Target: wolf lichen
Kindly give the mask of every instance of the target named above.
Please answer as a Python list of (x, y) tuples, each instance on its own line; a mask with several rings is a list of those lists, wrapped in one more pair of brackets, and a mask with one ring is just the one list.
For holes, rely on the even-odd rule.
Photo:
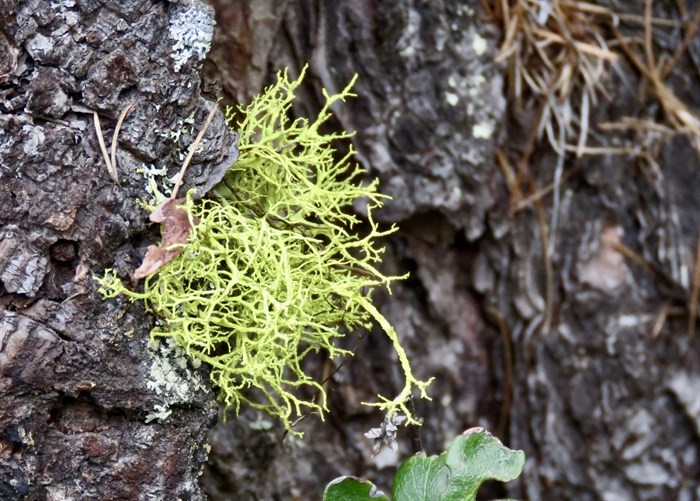
[[(210, 379), (218, 390), (222, 403), (238, 412), (242, 404), (261, 409), (280, 419), (289, 430), (295, 417), (306, 411), (326, 412), (325, 389), (302, 369), (303, 361), (310, 353), (321, 352), (332, 358), (352, 355), (336, 343), (349, 332), (378, 323), (392, 340), (405, 376), (405, 386), (397, 397), (370, 404), (392, 415), (402, 411), (415, 424), (406, 402), (416, 388), (425, 399), (427, 383), (415, 378), (394, 329), (369, 300), (373, 288), (388, 285), (397, 278), (385, 276), (375, 268), (384, 251), (376, 241), (396, 229), (380, 230), (371, 213), (382, 204), (383, 196), (377, 192), (377, 182), (362, 184), (363, 172), (351, 164), (352, 150), (339, 160), (333, 142), (350, 137), (348, 133), (323, 134), (319, 129), (331, 116), (330, 105), (351, 96), (351, 84), (337, 95), (324, 94), (326, 102), (315, 121), (289, 118), (294, 93), (304, 75), (291, 82), (285, 73), (278, 74), (278, 80), (247, 107), (226, 111), (229, 124), (239, 130), (239, 159), (207, 199), (195, 203), (190, 192), (181, 206), (188, 214), (193, 230), (181, 254), (145, 280), (143, 293), (127, 289), (111, 270), (100, 280), (102, 293), (109, 298), (123, 293), (133, 300), (140, 299), (165, 322), (152, 331), (152, 338), (171, 337), (188, 355), (211, 366)], [(358, 197), (368, 201), (366, 229), (359, 237), (361, 220), (349, 209)], [(320, 398), (314, 399), (303, 388), (316, 390)]]

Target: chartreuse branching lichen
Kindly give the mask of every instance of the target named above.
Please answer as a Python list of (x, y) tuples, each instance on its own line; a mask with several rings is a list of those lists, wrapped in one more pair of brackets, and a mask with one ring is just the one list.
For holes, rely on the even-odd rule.
[[(393, 342), (405, 377), (405, 386), (397, 397), (370, 404), (392, 415), (403, 411), (408, 417), (407, 423), (416, 423), (405, 403), (416, 388), (425, 399), (428, 382), (416, 380), (395, 331), (369, 299), (374, 287), (387, 286), (398, 277), (387, 277), (376, 269), (383, 253), (376, 241), (396, 229), (381, 230), (371, 214), (383, 202), (376, 183), (362, 184), (362, 172), (351, 163), (352, 150), (339, 160), (333, 142), (350, 137), (347, 133), (324, 134), (319, 129), (331, 117), (330, 105), (351, 96), (350, 85), (337, 95), (324, 94), (327, 101), (315, 121), (289, 118), (294, 93), (304, 75), (291, 82), (285, 73), (280, 73), (277, 81), (247, 107), (227, 111), (228, 122), (239, 131), (240, 156), (217, 188), (205, 200), (194, 202), (190, 192), (182, 206), (194, 225), (186, 246), (176, 258), (145, 280), (143, 293), (127, 289), (111, 270), (100, 280), (105, 297), (121, 294), (141, 300), (165, 322), (151, 336), (172, 338), (188, 355), (210, 365), (212, 383), (218, 388), (221, 401), (238, 412), (242, 404), (261, 409), (280, 419), (289, 430), (295, 417), (309, 411), (326, 412), (325, 389), (303, 370), (302, 362), (309, 353), (325, 352), (331, 359), (352, 354), (336, 345), (338, 340), (355, 329), (378, 323)], [(367, 220), (361, 237), (358, 218), (350, 209), (357, 198), (368, 201)], [(316, 389), (321, 398), (314, 399), (311, 392), (298, 391), (304, 388)]]

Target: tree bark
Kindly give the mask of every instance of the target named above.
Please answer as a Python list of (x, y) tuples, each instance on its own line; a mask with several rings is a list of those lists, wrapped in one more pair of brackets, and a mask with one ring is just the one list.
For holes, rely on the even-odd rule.
[[(140, 305), (100, 298), (94, 278), (113, 266), (125, 278), (139, 264), (147, 244), (158, 241), (158, 228), (146, 225), (148, 213), (138, 203), (151, 197), (144, 172), (163, 168), (170, 177), (178, 171), (184, 149), (191, 143), (213, 103), (202, 99), (198, 73), (212, 26), (213, 11), (198, 2), (7, 1), (0, 3), (0, 499), (203, 499), (197, 480), (204, 460), (206, 434), (216, 415), (216, 406), (201, 374), (185, 365), (176, 366), (181, 356), (169, 344), (149, 348), (149, 332), (154, 320)], [(198, 187), (203, 194), (230, 163), (232, 139), (220, 112), (208, 132), (206, 146), (197, 155), (184, 188)], [(112, 180), (101, 154), (93, 122), (93, 111), (99, 114), (108, 148), (117, 117), (129, 103), (134, 105), (122, 127), (116, 156), (119, 183)]]
[[(512, 165), (518, 163), (534, 125), (535, 111), (506, 102), (502, 73), (494, 61), (500, 35), (484, 18), (481, 1), (353, 0), (342, 2), (214, 0), (218, 24), (202, 87), (198, 75), (209, 38), (212, 11), (198, 2), (0, 1), (0, 499), (202, 499), (197, 480), (206, 457), (205, 438), (217, 412), (204, 369), (196, 371), (168, 343), (149, 349), (148, 334), (155, 320), (140, 305), (101, 299), (93, 278), (110, 266), (127, 278), (159, 234), (137, 201), (151, 198), (144, 176), (163, 168), (173, 176), (210, 107), (201, 90), (217, 92), (216, 78), (230, 102), (246, 102), (282, 67), (297, 72), (308, 61), (311, 77), (300, 94), (295, 113), (312, 116), (322, 101), (322, 87), (334, 93), (358, 73), (357, 99), (336, 106), (337, 127), (357, 131), (353, 141), (359, 161), (393, 198), (381, 215), (384, 222), (400, 222), (401, 231), (387, 240), (386, 270), (412, 276), (376, 298), (404, 341), (419, 378), (435, 377), (432, 402), (416, 402), (426, 452), (439, 453), (459, 432), (476, 424), (490, 429), (509, 446), (524, 449), (528, 458), (524, 475), (506, 488), (490, 485), (490, 493), (533, 499), (700, 499), (700, 370), (697, 332), (688, 332), (697, 244), (699, 167), (697, 153), (683, 135), (655, 142), (648, 136), (623, 135), (617, 139), (645, 143), (646, 158), (557, 156), (545, 143), (537, 143), (526, 169), (532, 184), (520, 186), (534, 201), (511, 213), (515, 197), (495, 158), (498, 148)], [(379, 331), (346, 342), (358, 355), (341, 366), (310, 366), (329, 383), (332, 410), (325, 423), (309, 415), (297, 427), (306, 437), (285, 436), (279, 426), (250, 408), (210, 431), (212, 452), (203, 475), (203, 489), (211, 499), (320, 499), (325, 483), (341, 474), (369, 477), (388, 492), (395, 465), (412, 453), (404, 436), (399, 455), (370, 456), (371, 444), (362, 435), (383, 418), (359, 403), (402, 388), (401, 374), (389, 344)], [(664, 120), (657, 98), (625, 59), (604, 82), (610, 97), (592, 111), (591, 124), (627, 115)], [(196, 187), (200, 196), (214, 185), (235, 156), (233, 138), (218, 113), (187, 177), (185, 188)], [(665, 83), (694, 110), (700, 107), (695, 66), (700, 50), (695, 36)], [(135, 104), (122, 126), (117, 156), (119, 184), (111, 178), (99, 148), (91, 113), (99, 113), (108, 145), (119, 114), (130, 103)], [(683, 31), (658, 27), (657, 50), (680, 47)], [(662, 4), (653, 13), (669, 20), (679, 16)]]
[[(508, 487), (507, 494), (530, 499), (699, 499), (700, 429), (698, 338), (687, 334), (698, 226), (698, 155), (681, 134), (648, 150), (653, 161), (622, 156), (562, 157), (565, 180), (512, 214), (514, 196), (496, 160), (497, 148), (512, 165), (517, 165), (537, 120), (535, 110), (506, 104), (501, 70), (494, 62), (500, 35), (485, 19), (481, 2), (416, 1), (264, 2), (218, 0), (214, 2), (221, 30), (210, 57), (212, 74), (222, 75), (224, 92), (240, 100), (261, 88), (260, 65), (227, 79), (230, 61), (255, 60), (273, 69), (310, 65), (312, 76), (295, 110), (301, 115), (312, 114), (322, 100), (321, 87), (336, 92), (358, 73), (357, 98), (336, 108), (337, 126), (358, 132), (353, 140), (361, 165), (382, 179), (382, 190), (394, 197), (382, 214), (384, 221), (400, 223), (401, 231), (388, 240), (387, 269), (395, 273), (411, 272), (411, 278), (395, 285), (392, 296), (378, 298), (402, 337), (419, 377), (437, 376), (431, 403), (417, 402), (427, 452), (439, 453), (454, 435), (473, 425), (485, 425), (512, 447), (524, 449), (528, 458), (524, 475)], [(401, 377), (380, 332), (362, 340), (355, 360), (342, 366), (333, 382), (331, 425), (307, 419), (299, 425), (308, 434), (303, 447), (260, 425), (254, 412), (214, 429), (211, 436), (213, 451), (204, 479), (210, 499), (243, 498), (320, 498), (324, 483), (339, 474), (354, 474), (375, 480), (386, 492), (398, 457), (370, 458), (362, 433), (382, 419), (359, 406), (390, 385), (398, 392)], [(644, 94), (633, 66), (624, 59), (608, 73), (604, 85), (610, 96), (592, 111), (591, 124), (633, 116), (664, 118), (652, 93)], [(698, 61), (697, 36), (666, 83), (692, 108), (700, 106), (693, 60)], [(541, 140), (527, 165), (532, 184), (521, 185), (526, 197), (554, 183), (559, 157)], [(680, 46), (683, 32), (654, 27), (660, 48)], [(668, 20), (679, 16), (667, 6), (659, 6), (654, 14)], [(624, 26), (626, 33), (643, 38), (640, 25)], [(638, 145), (643, 138), (623, 134), (616, 139)], [(401, 459), (411, 454), (406, 436)], [(642, 17), (639, 2), (628, 13)]]
[[(497, 430), (501, 409), (495, 381), (503, 366), (496, 352), (501, 336), (485, 324), (477, 293), (470, 287), (470, 268), (478, 248), (474, 242), (486, 233), (488, 211), (492, 208), (500, 181), (492, 157), (505, 108), (501, 74), (494, 63), (496, 30), (478, 22), (478, 3), (385, 1), (319, 2), (264, 2), (235, 2), (215, 1), (218, 34), (209, 57), (211, 77), (220, 76), (224, 93), (235, 100), (256, 94), (263, 82), (258, 72), (238, 62), (235, 67), (243, 72), (228, 80), (234, 62), (255, 60), (296, 73), (308, 62), (311, 73), (294, 109), (302, 116), (314, 116), (323, 100), (322, 87), (333, 93), (345, 87), (355, 73), (359, 75), (354, 91), (358, 96), (335, 108), (338, 128), (357, 132), (353, 140), (361, 165), (382, 179), (381, 191), (394, 197), (378, 215), (386, 222), (400, 221), (400, 232), (387, 241), (386, 269), (395, 276), (411, 271), (410, 279), (392, 285), (392, 295), (376, 297), (402, 337), (419, 378), (438, 377), (432, 387), (433, 402), (416, 402), (418, 414), (427, 420), (421, 432), (426, 449), (433, 454), (442, 450), (458, 434), (476, 423)], [(244, 411), (240, 418), (214, 428), (211, 435), (213, 451), (202, 482), (211, 499), (287, 499), (292, 492), (304, 499), (320, 499), (326, 482), (347, 473), (373, 479), (388, 493), (395, 465), (412, 452), (405, 436), (400, 457), (387, 451), (371, 459), (371, 443), (362, 434), (381, 422), (382, 416), (360, 404), (403, 388), (400, 368), (384, 335), (378, 330), (360, 341), (356, 357), (338, 369), (331, 382), (331, 412), (326, 423), (312, 416), (299, 423), (304, 445), (283, 435), (276, 426), (261, 428), (257, 413)]]

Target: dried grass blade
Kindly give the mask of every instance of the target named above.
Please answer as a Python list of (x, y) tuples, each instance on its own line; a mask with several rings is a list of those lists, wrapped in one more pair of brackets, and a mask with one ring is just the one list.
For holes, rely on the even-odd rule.
[[(640, 25), (644, 25), (644, 20), (643, 16), (632, 14), (618, 13), (614, 13), (611, 17), (615, 18), (616, 17), (623, 21), (627, 23)], [(651, 19), (652, 24), (659, 26), (671, 28), (676, 29), (682, 27), (682, 23), (673, 20), (653, 17)]]
[(671, 303), (668, 301), (663, 305), (655, 322), (653, 328), (651, 332), (651, 339), (656, 339), (660, 334), (665, 324), (671, 309)]
[(573, 2), (567, 1), (562, 1), (561, 3), (562, 7), (566, 7), (577, 10), (580, 12), (590, 13), (591, 14), (603, 16), (611, 16), (612, 12), (609, 8), (601, 6), (586, 2), (574, 1)]
[(648, 66), (650, 73), (657, 76), (655, 61), (653, 53), (652, 34), (652, 25), (651, 21), (652, 15), (652, 8), (653, 0), (646, 0), (645, 4), (644, 19), (644, 27), (645, 31), (644, 44)]
[(583, 88), (582, 94), (580, 118), (580, 130), (576, 152), (576, 156), (579, 158), (583, 155), (583, 151), (586, 145), (589, 126), (589, 110), (590, 106), (589, 101), (589, 96), (587, 90)]
[(109, 156), (104, 140), (103, 134), (101, 129), (100, 122), (97, 112), (93, 112), (93, 118), (99, 145), (108, 171), (115, 183), (118, 182), (116, 172), (113, 168)]
[[(544, 318), (540, 332), (544, 338), (549, 334), (552, 325), (553, 317), (554, 287), (554, 282), (553, 269), (550, 252), (548, 252), (550, 235), (545, 219), (544, 209), (540, 199), (535, 199), (534, 204), (535, 212), (539, 225), (542, 249), (542, 253), (545, 276), (545, 299)], [(533, 192), (538, 192), (534, 182), (531, 182), (531, 187)]]
[(671, 136), (676, 132), (671, 128), (650, 120), (639, 119), (635, 117), (624, 117), (617, 122), (602, 122), (597, 124), (597, 129), (604, 131), (624, 131), (632, 129), (642, 129), (658, 133), (667, 136)]
[(695, 267), (694, 270), (691, 291), (691, 295), (689, 303), (689, 311), (688, 334), (689, 341), (693, 340), (695, 333), (696, 323), (698, 308), (698, 301), (700, 297), (700, 233), (699, 231), (698, 242), (696, 249)]
[(511, 193), (512, 200), (511, 205), (513, 205), (512, 201), (520, 201), (523, 196), (519, 183), (511, 167), (503, 150), (500, 149), (496, 151), (496, 159), (504, 177), (507, 185)]
[(618, 61), (619, 57), (617, 54), (607, 49), (602, 48), (586, 42), (571, 40), (571, 41), (553, 32), (539, 28), (533, 29), (533, 33), (546, 40), (564, 45), (568, 45), (572, 44), (578, 51), (592, 55), (599, 58), (611, 61)]
[(672, 57), (660, 71), (660, 78), (664, 79), (676, 65), (694, 37), (700, 25), (700, 6), (699, 6), (692, 20), (686, 26), (686, 32), (681, 44), (676, 49)]
[(113, 172), (113, 178), (117, 184), (118, 182), (118, 176), (116, 158), (116, 152), (118, 139), (118, 135), (122, 124), (125, 119), (127, 114), (133, 107), (135, 103), (129, 103), (124, 109), (120, 115), (117, 122), (113, 135), (111, 146), (111, 165)]
[(564, 150), (567, 152), (572, 152), (578, 154), (579, 150), (582, 155), (592, 156), (625, 155), (634, 157), (638, 157), (642, 154), (630, 147), (595, 147), (585, 146), (581, 149), (577, 146), (569, 145), (565, 145)]
[(513, 18), (507, 25), (506, 23), (507, 28), (503, 43), (496, 58), (496, 62), (502, 62), (508, 58), (517, 48), (517, 44), (515, 40), (518, 22), (518, 18)]

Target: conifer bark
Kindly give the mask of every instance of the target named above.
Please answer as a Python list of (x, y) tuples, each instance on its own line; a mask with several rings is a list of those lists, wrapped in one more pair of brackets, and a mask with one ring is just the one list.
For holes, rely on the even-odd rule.
[[(153, 357), (148, 347), (153, 318), (141, 306), (120, 300), (103, 301), (92, 278), (112, 266), (126, 277), (139, 263), (147, 244), (158, 240), (158, 228), (147, 225), (147, 214), (138, 201), (150, 199), (144, 172), (158, 168), (176, 174), (183, 148), (192, 141), (212, 105), (202, 97), (198, 72), (212, 25), (212, 10), (199, 2), (0, 1), (0, 499), (203, 499), (198, 480), (206, 454), (205, 437), (218, 411), (209, 390), (185, 391), (192, 384), (183, 372), (173, 368), (174, 353), (166, 345)], [(226, 162), (232, 139), (219, 115), (207, 134), (208, 144), (198, 155), (185, 187), (206, 186)], [(111, 178), (99, 148), (92, 113), (99, 114), (108, 149), (118, 115), (130, 102), (134, 105), (122, 127), (116, 156), (119, 183)], [(170, 418), (151, 420), (160, 410)], [(185, 119), (196, 125), (193, 133)]]
[[(514, 197), (495, 157), (499, 148), (515, 170), (537, 120), (536, 108), (507, 103), (501, 69), (494, 61), (502, 35), (485, 19), (481, 1), (456, 2), (411, 0), (324, 2), (262, 2), (217, 0), (215, 5), (223, 30), (211, 56), (213, 72), (230, 64), (223, 47), (234, 47), (270, 68), (298, 68), (309, 61), (314, 79), (301, 96), (298, 114), (314, 113), (323, 87), (333, 92), (358, 73), (357, 98), (337, 108), (338, 127), (358, 131), (353, 141), (361, 165), (382, 179), (382, 190), (394, 197), (383, 214), (384, 221), (398, 223), (402, 230), (390, 239), (386, 265), (392, 273), (411, 272), (411, 278), (394, 286), (392, 296), (381, 298), (384, 310), (407, 345), (418, 377), (437, 376), (431, 403), (417, 402), (427, 452), (438, 453), (452, 436), (471, 426), (486, 425), (510, 447), (525, 449), (528, 459), (524, 476), (497, 494), (528, 499), (700, 499), (696, 478), (700, 475), (699, 336), (688, 337), (688, 308), (697, 243), (698, 156), (682, 133), (650, 149), (653, 161), (625, 156), (565, 157), (564, 177), (555, 194), (546, 190), (554, 181), (559, 159), (545, 140), (538, 142), (527, 166), (532, 183), (521, 184), (526, 196), (545, 189), (539, 201), (511, 214)], [(376, 480), (387, 491), (392, 469), (369, 458), (362, 433), (379, 422), (359, 406), (389, 384), (401, 388), (396, 366), (379, 334), (362, 339), (356, 360), (343, 366), (335, 380), (332, 424), (300, 424), (312, 438), (303, 449), (280, 447), (273, 434), (247, 430), (244, 422), (255, 422), (254, 414), (215, 429), (206, 490), (217, 500), (232, 492), (270, 498), (298, 491), (313, 499), (332, 476), (350, 473)], [(642, 85), (633, 66), (623, 57), (603, 82), (610, 99), (601, 99), (591, 112), (591, 124), (633, 115), (664, 121), (649, 85)], [(697, 35), (665, 82), (692, 109), (697, 109)], [(257, 91), (261, 82), (254, 71), (243, 68), (231, 81), (222, 76), (223, 89), (239, 99)], [(654, 25), (655, 51), (664, 52), (680, 46), (684, 32)], [(264, 456), (240, 461), (240, 453), (251, 440), (266, 443)], [(599, 4), (643, 18), (643, 7), (617, 2)], [(655, 17), (679, 20), (675, 7), (655, 1)], [(643, 39), (643, 26), (622, 22), (624, 33)], [(251, 484), (264, 463), (264, 488)], [(620, 137), (638, 147), (644, 137)], [(409, 455), (406, 437), (402, 457)], [(543, 243), (543, 225), (550, 237)]]

